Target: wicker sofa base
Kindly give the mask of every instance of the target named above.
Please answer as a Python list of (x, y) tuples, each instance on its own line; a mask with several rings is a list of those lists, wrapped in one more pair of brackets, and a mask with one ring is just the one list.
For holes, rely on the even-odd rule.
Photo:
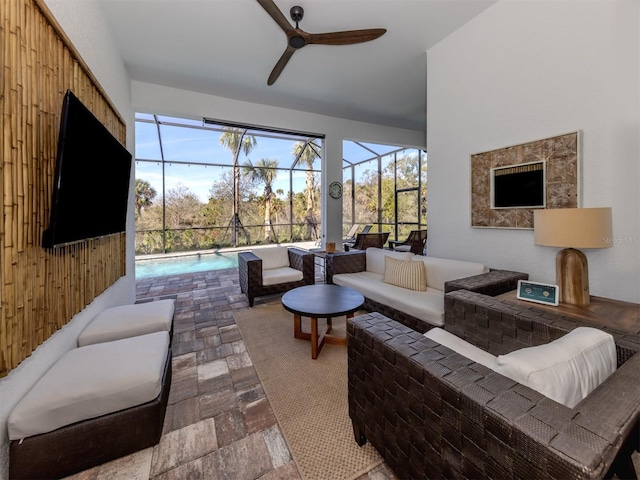
[[(560, 479), (592, 479), (609, 478), (615, 473), (620, 478), (636, 478), (629, 454), (638, 449), (640, 408), (640, 345), (638, 335), (610, 331), (614, 337), (618, 353), (618, 370), (574, 408), (569, 408), (425, 338), (422, 334), (378, 313), (351, 318), (348, 323), (348, 375), (349, 411), (356, 443), (370, 442), (400, 478), (447, 478), (470, 479), (495, 478)], [(490, 297), (465, 291), (446, 294), (445, 329), (496, 355), (518, 348), (547, 343), (579, 325), (564, 317), (528, 308), (519, 309)]]
[(63, 427), (53, 431), (24, 439), (10, 442), (10, 479), (57, 479), (79, 472), (157, 444), (161, 437), (172, 377), (171, 362), (171, 348), (167, 355), (161, 390), (157, 398), (149, 402), (116, 412)]

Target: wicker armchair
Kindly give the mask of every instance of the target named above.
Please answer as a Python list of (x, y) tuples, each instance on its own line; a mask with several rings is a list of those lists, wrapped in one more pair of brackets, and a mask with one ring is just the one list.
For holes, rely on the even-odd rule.
[[(487, 478), (596, 479), (611, 477), (614, 473), (620, 478), (636, 478), (630, 456), (639, 443), (640, 392), (640, 335), (610, 331), (616, 342), (618, 369), (603, 383), (573, 408), (569, 408), (460, 355), (413, 330), (376, 312), (356, 317), (348, 321), (348, 375), (349, 411), (357, 443), (370, 442), (400, 478)], [(480, 294), (459, 290), (445, 295), (446, 310), (445, 329), (492, 354), (499, 355), (520, 348), (548, 343), (580, 325), (572, 319), (530, 307), (521, 307)]]
[(412, 253), (421, 255), (424, 253), (424, 249), (427, 238), (427, 230), (412, 230), (408, 236), (404, 241), (389, 241), (389, 245), (393, 250), (402, 251), (411, 251)]
[(247, 295), (251, 307), (253, 306), (254, 300), (257, 297), (285, 292), (294, 288), (315, 283), (315, 271), (314, 254), (304, 250), (296, 248), (289, 248), (288, 251), (290, 267), (303, 272), (303, 279), (299, 281), (288, 282), (271, 285), (263, 285), (262, 266), (262, 259), (250, 251), (238, 253), (239, 282), (242, 292)]
[(355, 243), (352, 248), (358, 250), (365, 250), (370, 247), (382, 248), (386, 242), (389, 236), (389, 232), (383, 232), (379, 233), (361, 233), (357, 234)]

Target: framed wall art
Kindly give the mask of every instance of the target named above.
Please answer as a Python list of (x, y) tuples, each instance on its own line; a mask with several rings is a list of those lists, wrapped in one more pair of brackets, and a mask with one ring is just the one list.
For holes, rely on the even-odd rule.
[(471, 155), (471, 227), (529, 229), (533, 229), (533, 211), (537, 208), (578, 208), (580, 203), (580, 154), (581, 132), (577, 131), (544, 139)]

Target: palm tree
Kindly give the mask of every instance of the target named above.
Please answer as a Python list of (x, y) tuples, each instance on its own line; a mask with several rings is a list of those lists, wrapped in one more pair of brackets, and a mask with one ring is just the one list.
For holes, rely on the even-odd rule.
[(314, 214), (316, 206), (315, 176), (313, 170), (313, 164), (316, 159), (320, 157), (318, 150), (319, 147), (312, 141), (315, 139), (309, 139), (304, 142), (296, 142), (292, 150), (292, 155), (296, 158), (294, 163), (301, 162), (307, 165), (306, 174), (306, 184), (304, 193), (306, 201), (306, 213), (305, 220), (307, 231), (307, 237), (316, 240), (319, 236), (317, 230), (317, 221)]
[(152, 200), (156, 197), (157, 193), (147, 180), (136, 179), (135, 184), (135, 198), (136, 218), (140, 217), (142, 209), (152, 206)]
[(240, 220), (239, 213), (239, 204), (240, 200), (239, 189), (240, 169), (238, 163), (238, 157), (241, 149), (247, 156), (257, 143), (255, 136), (246, 134), (247, 129), (231, 127), (224, 127), (224, 133), (221, 134), (219, 141), (220, 145), (231, 150), (233, 157), (233, 181), (234, 185), (233, 206), (233, 217), (230, 222), (233, 227), (233, 245), (238, 246), (238, 228), (242, 229), (249, 243), (248, 236)]
[(277, 242), (273, 229), (271, 220), (272, 208), (272, 203), (274, 199), (274, 193), (272, 189), (272, 184), (277, 176), (278, 159), (259, 159), (254, 166), (249, 160), (244, 165), (244, 173), (250, 177), (254, 182), (264, 183), (264, 212), (265, 242), (273, 241)]

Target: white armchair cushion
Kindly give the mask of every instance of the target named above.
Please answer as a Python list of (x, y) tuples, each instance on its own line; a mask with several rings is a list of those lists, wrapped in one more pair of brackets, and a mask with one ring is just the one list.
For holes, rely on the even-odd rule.
[(489, 353), (462, 339), (441, 328), (436, 327), (424, 333), (424, 336), (446, 347), (475, 362), (483, 365), (493, 370), (496, 364), (496, 357)]
[(263, 282), (263, 286), (266, 286), (303, 280), (303, 272), (290, 267), (282, 267), (273, 269), (263, 270), (262, 274)]
[(559, 339), (548, 344), (525, 348), (498, 357), (496, 363), (496, 371), (501, 374), (531, 388), (556, 401), (571, 408), (577, 404), (616, 370), (616, 351), (613, 337), (604, 331), (588, 327), (578, 327)]
[(267, 270), (285, 267), (290, 267), (288, 251), (288, 248), (284, 246), (276, 246), (272, 247), (268, 247), (251, 250), (255, 255), (262, 259), (262, 269)]
[(396, 252), (373, 247), (366, 249), (366, 271), (369, 272), (384, 275), (385, 267), (385, 257), (389, 257), (401, 260), (408, 260), (412, 259), (414, 255), (410, 252)]
[(78, 346), (82, 347), (87, 345), (115, 340), (162, 331), (170, 332), (175, 308), (175, 302), (172, 298), (137, 304), (117, 306), (105, 309), (93, 319), (78, 337)]
[(16, 440), (51, 431), (67, 425), (146, 403), (156, 398), (161, 391), (164, 368), (168, 353), (169, 341), (168, 332), (157, 332), (111, 342), (106, 342), (73, 349), (60, 358), (31, 389), (12, 411), (8, 419), (8, 432), (10, 440)]

